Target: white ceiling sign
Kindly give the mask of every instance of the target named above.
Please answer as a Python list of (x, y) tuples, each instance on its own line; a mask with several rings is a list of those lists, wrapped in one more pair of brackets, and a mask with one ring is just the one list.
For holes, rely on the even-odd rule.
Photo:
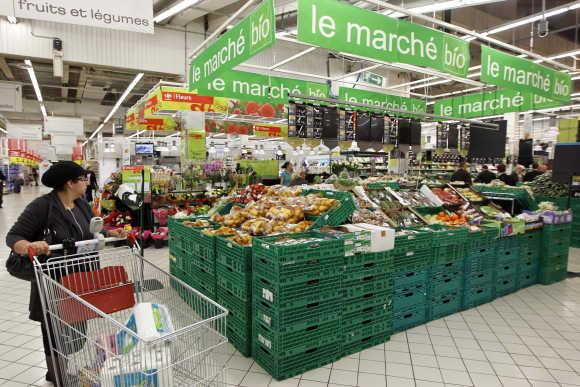
[(42, 140), (42, 128), (40, 124), (22, 124), (7, 122), (7, 137), (10, 138), (30, 140), (35, 140), (37, 141)]
[(153, 8), (152, 0), (101, 0), (97, 1), (87, 0), (53, 0), (49, 2), (34, 0), (0, 0), (0, 15), (14, 15), (19, 18), (40, 20), (71, 24), (77, 24), (89, 26), (145, 33), (154, 33)]
[(22, 86), (14, 83), (0, 82), (0, 111), (22, 112)]
[(44, 122), (44, 126), (47, 133), (54, 135), (71, 136), (81, 137), (84, 133), (84, 120), (81, 118), (52, 117), (51, 117), (47, 117)]

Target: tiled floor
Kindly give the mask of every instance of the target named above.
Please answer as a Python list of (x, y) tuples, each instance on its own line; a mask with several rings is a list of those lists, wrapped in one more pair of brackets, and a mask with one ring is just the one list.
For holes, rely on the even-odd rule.
[[(281, 382), (274, 381), (253, 360), (244, 358), (230, 347), (223, 355), (229, 362), (228, 380), (233, 385), (248, 387), (274, 386), (297, 387), (349, 386), (374, 387), (404, 387), (408, 386), (425, 387), (447, 386), (518, 387), (580, 386), (580, 278), (575, 278), (550, 286), (536, 285), (485, 305), (394, 335), (389, 342), (346, 358), (325, 367), (308, 372), (298, 377)], [(0, 386), (44, 385), (44, 362), (39, 326), (27, 319), (28, 292), (29, 284), (9, 276), (0, 261), (0, 287), (3, 296), (0, 300)], [(35, 189), (29, 189), (18, 195), (5, 196), (5, 208), (0, 209), (0, 235), (4, 238), (8, 229), (22, 210), (39, 192)], [(145, 257), (167, 267), (167, 251), (148, 249)], [(580, 272), (580, 249), (572, 249), (570, 269)], [(8, 256), (7, 248), (3, 245), (0, 249), (0, 260)]]

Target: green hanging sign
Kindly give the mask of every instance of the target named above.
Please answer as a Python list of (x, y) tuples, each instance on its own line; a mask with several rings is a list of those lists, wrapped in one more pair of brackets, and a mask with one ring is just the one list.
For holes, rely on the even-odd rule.
[(466, 78), (470, 62), (469, 43), (452, 35), (423, 26), (387, 16), (334, 0), (298, 0), (298, 40), (307, 43), (333, 50), (362, 56), (383, 61), (403, 63), (432, 68), (450, 74)]
[(403, 110), (411, 112), (426, 112), (426, 102), (422, 100), (397, 96), (364, 90), (345, 87), (339, 87), (339, 100), (354, 103), (358, 103), (375, 106), (377, 109), (386, 110)]
[(572, 88), (571, 75), (561, 72), (522, 58), (507, 54), (503, 52), (486, 46), (482, 46), (481, 81), (490, 84), (539, 95), (554, 100), (558, 100), (562, 102), (569, 102)]
[(503, 89), (490, 92), (473, 94), (457, 97), (437, 100), (434, 105), (434, 114), (440, 116), (458, 118), (473, 118), (497, 115), (513, 112), (523, 112), (536, 109), (546, 108), (560, 106), (562, 102), (547, 99), (541, 96), (521, 92), (511, 89)]
[(259, 52), (273, 45), (275, 40), (275, 31), (276, 27), (273, 0), (264, 0), (254, 11), (237, 25), (225, 33), (191, 62), (189, 72), (189, 91), (195, 90), (200, 85), (210, 80), (217, 74), (232, 69), (239, 64), (244, 62)]
[(268, 102), (280, 104), (288, 104), (288, 94), (296, 94), (313, 97), (323, 97), (325, 98), (329, 96), (329, 88), (327, 84), (311, 82), (293, 79), (263, 75), (252, 73), (232, 70), (220, 74), (210, 81), (198, 88), (198, 93), (203, 95), (222, 96), (233, 98), (259, 102)]

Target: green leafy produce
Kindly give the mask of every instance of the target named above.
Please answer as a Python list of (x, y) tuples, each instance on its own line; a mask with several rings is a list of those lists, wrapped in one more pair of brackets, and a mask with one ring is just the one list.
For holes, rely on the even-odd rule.
[(548, 197), (568, 196), (569, 192), (567, 186), (563, 184), (551, 181), (552, 176), (551, 172), (547, 172), (535, 178), (532, 182), (528, 183), (532, 190), (535, 196), (550, 196)]

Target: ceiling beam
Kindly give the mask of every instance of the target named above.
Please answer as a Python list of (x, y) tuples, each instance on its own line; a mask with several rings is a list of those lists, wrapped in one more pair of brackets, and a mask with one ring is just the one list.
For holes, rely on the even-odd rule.
[(82, 70), (79, 76), (79, 80), (77, 84), (78, 88), (77, 89), (76, 95), (76, 99), (81, 99), (83, 98), (84, 90), (86, 86), (88, 71), (86, 67), (82, 67)]
[(15, 80), (14, 74), (8, 65), (5, 58), (6, 57), (0, 56), (0, 69), (4, 75), (7, 79), (12, 81)]
[(61, 82), (62, 82), (61, 97), (64, 99), (68, 99), (68, 90), (69, 92), (68, 86), (67, 88), (69, 81), (69, 75), (70, 67), (68, 64), (64, 64), (63, 69), (63, 76)]

